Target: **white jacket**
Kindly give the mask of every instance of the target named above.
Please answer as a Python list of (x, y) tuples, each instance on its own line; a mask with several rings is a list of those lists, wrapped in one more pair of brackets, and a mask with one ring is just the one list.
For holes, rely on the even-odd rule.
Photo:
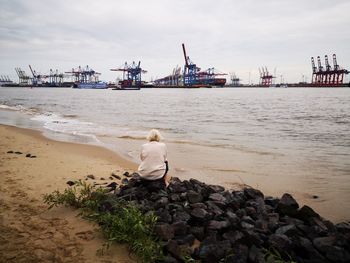
[(155, 141), (151, 141), (143, 145), (140, 156), (141, 160), (141, 164), (139, 166), (138, 171), (141, 177), (150, 180), (154, 180), (159, 179), (163, 177), (165, 173), (166, 167), (165, 161), (167, 160), (167, 148), (165, 144), (160, 142)]

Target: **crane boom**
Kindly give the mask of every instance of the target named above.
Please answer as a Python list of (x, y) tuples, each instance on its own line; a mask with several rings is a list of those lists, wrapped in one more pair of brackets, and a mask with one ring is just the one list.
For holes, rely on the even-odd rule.
[(188, 65), (188, 59), (185, 48), (185, 45), (182, 43), (183, 52), (185, 60), (185, 63), (187, 67)]
[(32, 73), (33, 77), (37, 77), (35, 75), (35, 73), (32, 68), (30, 64), (29, 67)]

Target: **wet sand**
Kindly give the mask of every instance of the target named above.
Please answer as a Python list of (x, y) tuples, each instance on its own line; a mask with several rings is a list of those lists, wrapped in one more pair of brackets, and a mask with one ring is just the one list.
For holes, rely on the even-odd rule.
[[(129, 255), (127, 248), (121, 245), (114, 245), (102, 256), (96, 253), (98, 249), (102, 248), (104, 241), (96, 226), (78, 217), (77, 212), (69, 208), (60, 207), (49, 210), (42, 200), (43, 194), (52, 192), (57, 189), (62, 190), (67, 187), (66, 182), (70, 180), (85, 179), (87, 175), (92, 174), (98, 179), (102, 177), (107, 180), (95, 180), (99, 182), (109, 182), (111, 171), (121, 176), (124, 171), (132, 171), (136, 170), (136, 164), (120, 158), (113, 152), (100, 147), (53, 141), (41, 135), (40, 132), (0, 125), (0, 258), (0, 262), (116, 262), (120, 263), (136, 262), (135, 258)], [(7, 153), (9, 151), (19, 151), (23, 154)], [(29, 158), (25, 156), (29, 153), (37, 158)]]

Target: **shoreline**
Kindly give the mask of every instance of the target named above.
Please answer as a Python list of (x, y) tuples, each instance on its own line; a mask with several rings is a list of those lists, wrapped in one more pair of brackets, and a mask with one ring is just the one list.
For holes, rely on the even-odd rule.
[[(104, 185), (112, 181), (117, 182), (120, 186), (124, 171), (132, 172), (136, 170), (136, 164), (122, 158), (112, 151), (99, 146), (56, 141), (46, 137), (38, 131), (10, 126), (0, 125), (0, 134), (3, 139), (0, 144), (0, 229), (3, 235), (0, 239), (0, 258), (5, 258), (9, 262), (17, 262), (24, 259), (28, 262), (36, 262), (40, 259), (51, 261), (64, 262), (70, 260), (80, 262), (137, 262), (124, 245), (114, 245), (102, 256), (97, 254), (98, 250), (102, 248), (104, 241), (102, 235), (91, 222), (81, 219), (77, 217), (78, 211), (65, 207), (60, 207), (49, 210), (42, 200), (43, 194), (51, 193), (55, 190), (64, 190), (67, 186), (66, 182), (70, 180), (86, 180)], [(112, 172), (120, 176), (120, 181), (110, 176)], [(94, 175), (94, 180), (88, 179), (88, 175)]]
[[(225, 165), (217, 170), (212, 170), (208, 167), (201, 171), (199, 167), (193, 166), (193, 160), (197, 165), (201, 159), (213, 164), (214, 160), (207, 158), (215, 153), (214, 149), (208, 148), (212, 152), (198, 155), (193, 155), (191, 159), (183, 159), (183, 144), (178, 145), (168, 141), (169, 157), (172, 161), (171, 166), (171, 175), (183, 179), (187, 179), (194, 178), (205, 182), (209, 184), (218, 184), (223, 186), (227, 189), (235, 190), (247, 186), (253, 187), (260, 190), (267, 195), (275, 197), (279, 196), (287, 192), (293, 195), (301, 205), (307, 205), (312, 207), (317, 212), (326, 218), (336, 223), (350, 220), (350, 214), (343, 209), (345, 200), (338, 200), (339, 196), (336, 190), (326, 194), (303, 190), (302, 186), (305, 178), (301, 177), (280, 178), (273, 174), (259, 175), (245, 171), (241, 166), (258, 164), (259, 160), (255, 158), (249, 159), (254, 156), (243, 155), (237, 152), (233, 153), (235, 161), (234, 165), (237, 169), (232, 170), (231, 165), (227, 171)], [(119, 141), (116, 147), (108, 147), (108, 142), (101, 141), (101, 145), (72, 139), (65, 140), (50, 134), (45, 131), (34, 128), (23, 128), (4, 124), (0, 124), (2, 126), (23, 130), (37, 137), (54, 142), (58, 142), (71, 147), (73, 152), (96, 157), (110, 158), (107, 156), (111, 156), (115, 163), (119, 163), (126, 167), (132, 167), (135, 171), (137, 168), (136, 157), (135, 153), (142, 142), (131, 141), (118, 138)], [(191, 147), (186, 150), (190, 152), (201, 152), (198, 145), (190, 145)], [(129, 156), (125, 150), (131, 148), (135, 156)], [(90, 149), (86, 153), (79, 149)], [(228, 178), (222, 176), (225, 171)], [(266, 159), (270, 156), (262, 156)], [(315, 182), (318, 188), (319, 183)], [(182, 168), (185, 163), (185, 169)], [(180, 165), (179, 160), (181, 161), (182, 165)], [(337, 205), (334, 205), (337, 200)]]
[[(37, 262), (41, 260), (60, 262), (74, 261), (79, 262), (133, 262), (137, 260), (129, 255), (129, 251), (122, 245), (115, 245), (102, 256), (95, 253), (102, 248), (105, 241), (100, 232), (95, 230), (97, 227), (87, 221), (77, 217), (77, 211), (64, 207), (49, 209), (43, 202), (42, 195), (67, 188), (67, 180), (84, 180), (88, 174), (92, 174), (97, 178), (96, 182), (101, 184), (111, 181), (108, 177), (114, 172), (122, 177), (123, 171), (135, 171), (136, 164), (123, 159), (110, 150), (96, 146), (55, 141), (45, 137), (38, 131), (10, 126), (0, 125), (0, 134), (2, 139), (0, 145), (0, 229), (2, 234), (0, 238), (0, 257), (9, 262), (18, 262), (22, 260), (29, 262)], [(25, 157), (29, 154), (36, 157)], [(11, 151), (15, 153), (6, 153)]]

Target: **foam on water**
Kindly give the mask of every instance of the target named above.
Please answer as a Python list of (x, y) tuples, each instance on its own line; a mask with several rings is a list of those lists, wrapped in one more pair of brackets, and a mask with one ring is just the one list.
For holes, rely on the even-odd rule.
[(81, 120), (64, 117), (61, 115), (54, 113), (46, 113), (42, 114), (38, 114), (31, 118), (31, 120), (36, 121), (43, 123), (43, 128), (53, 132), (63, 133), (64, 134), (80, 136), (84, 136), (92, 138), (94, 141), (99, 142), (96, 136), (95, 126), (94, 123), (90, 122), (81, 121)]

